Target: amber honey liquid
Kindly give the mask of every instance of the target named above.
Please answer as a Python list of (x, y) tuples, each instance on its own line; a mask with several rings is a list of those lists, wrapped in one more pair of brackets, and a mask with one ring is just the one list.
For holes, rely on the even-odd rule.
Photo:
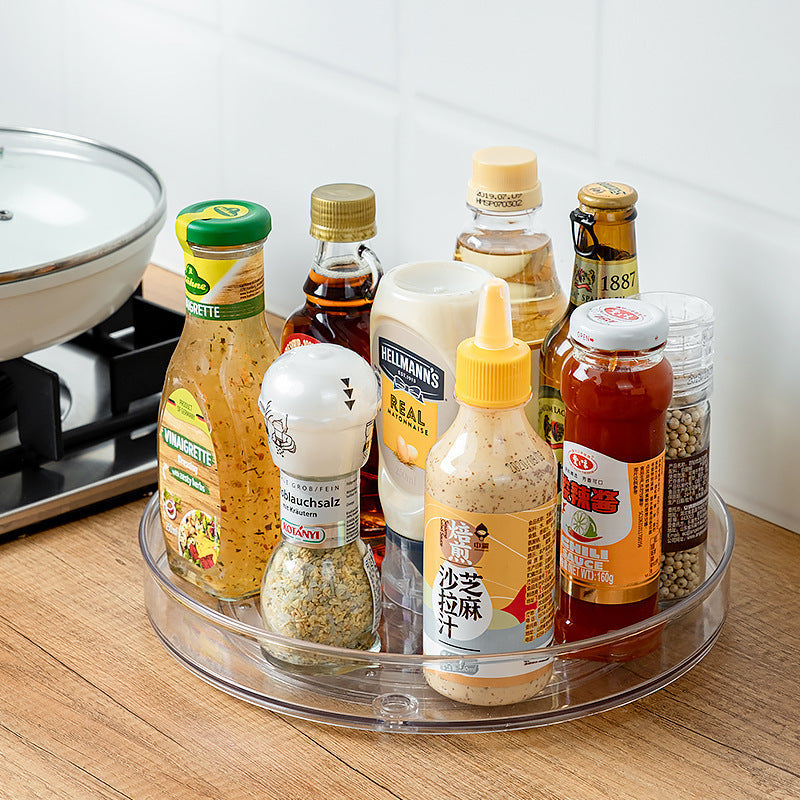
[[(324, 268), (318, 266), (311, 270), (303, 288), (306, 295), (306, 303), (286, 320), (281, 337), (281, 352), (304, 343), (303, 336), (317, 341), (341, 345), (359, 354), (369, 363), (370, 359), (370, 315), (374, 290), (370, 270), (350, 260), (332, 264), (326, 260)], [(377, 434), (374, 433), (368, 461), (361, 471), (361, 535), (365, 542), (371, 544), (376, 562), (380, 566), (384, 552), (385, 523), (378, 493), (378, 453)]]
[(491, 242), (483, 242), (473, 233), (463, 233), (458, 237), (454, 259), (474, 264), (507, 281), (510, 292), (513, 336), (529, 344), (532, 351), (532, 397), (526, 408), (526, 415), (535, 429), (537, 424), (538, 410), (537, 390), (539, 383), (539, 353), (544, 338), (566, 309), (567, 301), (558, 281), (550, 237), (545, 234), (531, 234), (512, 230), (506, 231), (491, 230)]

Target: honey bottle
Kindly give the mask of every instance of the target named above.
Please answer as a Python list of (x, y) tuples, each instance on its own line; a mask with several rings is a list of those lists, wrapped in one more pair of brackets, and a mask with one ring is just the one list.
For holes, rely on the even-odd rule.
[[(281, 353), (298, 346), (321, 342), (341, 345), (361, 355), (365, 360), (370, 361), (370, 313), (382, 272), (379, 258), (366, 243), (376, 235), (374, 191), (360, 184), (340, 183), (317, 187), (311, 194), (311, 219), (310, 234), (318, 241), (316, 253), (304, 285), (305, 303), (285, 320), (281, 338)], [(380, 565), (384, 552), (385, 521), (378, 493), (378, 443), (373, 439), (368, 461), (361, 471), (361, 533), (363, 540), (372, 546), (376, 561)]]

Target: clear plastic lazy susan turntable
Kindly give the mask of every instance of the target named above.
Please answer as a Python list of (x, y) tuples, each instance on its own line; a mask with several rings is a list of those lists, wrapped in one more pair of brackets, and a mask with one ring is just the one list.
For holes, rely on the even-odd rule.
[[(456, 733), (529, 728), (570, 720), (623, 705), (664, 687), (696, 665), (712, 647), (721, 630), (728, 608), (730, 562), (734, 544), (734, 528), (728, 510), (716, 491), (710, 491), (706, 580), (691, 594), (642, 623), (589, 640), (531, 651), (474, 657), (498, 663), (523, 658), (552, 658), (554, 667), (550, 682), (540, 694), (525, 703), (488, 707), (464, 705), (445, 698), (429, 688), (422, 673), (425, 666), (445, 670), (458, 658), (422, 656), (414, 652), (420, 633), (420, 617), (387, 602), (380, 631), (384, 651), (375, 653), (322, 646), (269, 634), (261, 627), (257, 599), (236, 603), (216, 601), (174, 575), (168, 567), (156, 496), (149, 501), (140, 523), (139, 540), (145, 564), (145, 605), (153, 628), (168, 651), (185, 668), (222, 691), (256, 705), (286, 715), (354, 728), (401, 733)], [(273, 665), (265, 654), (265, 644), (323, 657), (336, 665), (331, 674), (290, 672)], [(586, 658), (595, 650), (653, 636), (661, 643), (648, 654), (630, 661), (608, 662)]]

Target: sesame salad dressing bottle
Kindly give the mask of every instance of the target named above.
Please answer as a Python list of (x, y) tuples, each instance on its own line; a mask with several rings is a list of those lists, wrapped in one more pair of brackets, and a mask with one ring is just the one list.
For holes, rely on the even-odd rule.
[(536, 427), (538, 412), (539, 353), (544, 337), (562, 315), (568, 302), (558, 279), (550, 236), (543, 232), (538, 218), (542, 203), (542, 191), (537, 169), (537, 156), (533, 151), (520, 147), (487, 147), (473, 154), (472, 175), (468, 185), (467, 204), (471, 219), (457, 238), (454, 259), (480, 266), (508, 282), (511, 300), (513, 335), (528, 344), (532, 353), (532, 397), (525, 409), (531, 424)]
[[(556, 641), (573, 642), (623, 628), (653, 616), (657, 611), (660, 566), (666, 413), (672, 398), (673, 370), (663, 355), (668, 333), (668, 319), (659, 307), (634, 299), (590, 301), (574, 311), (569, 325), (572, 349), (562, 372), (562, 392), (566, 409), (560, 532), (560, 601), (556, 616)], [(657, 631), (596, 648), (585, 657), (624, 661), (644, 654), (658, 645)]]
[(278, 354), (264, 315), (263, 244), (271, 229), (270, 213), (258, 204), (235, 200), (199, 202), (182, 210), (175, 227), (185, 258), (186, 317), (183, 331), (167, 370), (159, 415), (158, 446), (160, 516), (171, 570), (216, 598), (235, 600), (257, 595), (266, 563), (279, 537), (279, 474), (269, 454), (264, 421), (257, 406), (260, 378)]
[[(337, 344), (352, 350), (370, 362), (370, 314), (382, 272), (378, 257), (366, 242), (376, 236), (374, 191), (368, 187), (358, 184), (340, 183), (317, 187), (311, 194), (311, 220), (310, 233), (317, 241), (317, 251), (304, 285), (305, 302), (285, 320), (281, 338), (281, 353), (299, 346), (320, 342)], [(384, 552), (384, 517), (378, 493), (378, 443), (373, 440), (369, 458), (361, 472), (361, 536), (371, 545), (380, 565)]]
[(475, 661), (469, 655), (517, 652), (548, 646), (553, 640), (556, 465), (552, 451), (537, 435), (524, 414), (530, 394), (530, 347), (512, 336), (508, 286), (501, 279), (491, 278), (483, 289), (475, 335), (458, 346), (455, 394), (460, 406), (455, 420), (428, 454), (425, 485), (423, 653), (461, 657), (444, 671), (427, 666), (424, 677), (434, 690), (456, 701), (478, 705), (501, 705), (525, 701), (541, 691), (552, 676), (552, 658), (529, 658)]

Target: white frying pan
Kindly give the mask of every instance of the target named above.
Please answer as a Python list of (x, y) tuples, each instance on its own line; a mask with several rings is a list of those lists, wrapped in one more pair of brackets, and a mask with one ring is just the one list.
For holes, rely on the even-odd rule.
[(163, 225), (166, 211), (165, 189), (156, 173), (142, 161), (120, 150), (83, 138), (40, 130), (0, 128), (0, 362), (70, 339), (98, 323), (118, 309), (138, 285), (151, 256), (156, 235)]

